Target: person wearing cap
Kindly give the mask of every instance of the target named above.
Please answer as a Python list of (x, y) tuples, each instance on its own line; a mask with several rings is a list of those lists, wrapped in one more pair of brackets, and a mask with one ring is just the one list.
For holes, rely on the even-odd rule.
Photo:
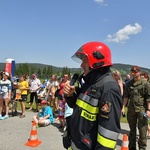
[(40, 88), (37, 92), (38, 99), (39, 105), (44, 98), (45, 100), (46, 95), (45, 86), (43, 83)]
[[(5, 72), (3, 72), (3, 78), (4, 79), (0, 80), (0, 120), (3, 120), (8, 118), (9, 117), (8, 115), (9, 111), (9, 107), (8, 105), (11, 98), (11, 83), (9, 79), (8, 80), (9, 76), (9, 73)], [(6, 115), (2, 116), (3, 107), (4, 105), (2, 104), (5, 104), (5, 114)]]
[(39, 125), (43, 126), (47, 126), (52, 123), (53, 123), (54, 120), (52, 111), (51, 107), (47, 105), (47, 101), (46, 100), (42, 100), (41, 103), (41, 110), (39, 110), (38, 114), (34, 116), (33, 115), (33, 120)]
[[(147, 136), (148, 122), (147, 118), (150, 118), (150, 87), (147, 81), (142, 79), (141, 74), (140, 67), (138, 66), (133, 66), (130, 71), (131, 71), (131, 75), (133, 76), (133, 79), (132, 79), (126, 83), (126, 86), (124, 92), (124, 99), (122, 111), (123, 114), (125, 110), (125, 106), (126, 106), (128, 102), (127, 120), (129, 124), (130, 131), (129, 136), (129, 150), (136, 150), (136, 127), (138, 124), (139, 135), (138, 144), (139, 150), (146, 150), (147, 144)], [(142, 114), (145, 113), (146, 113), (146, 117)]]
[(121, 132), (120, 121), (122, 105), (122, 97), (120, 88), (118, 84), (112, 76), (112, 72), (111, 72), (110, 68), (113, 64), (112, 63), (111, 51), (107, 45), (101, 42), (93, 41), (95, 42), (90, 42), (86, 43), (79, 48), (72, 57), (74, 61), (79, 61), (81, 65), (80, 65), (83, 70), (83, 76), (79, 77), (79, 79), (82, 79), (82, 84), (80, 80), (79, 80), (80, 86), (76, 87), (72, 84), (75, 79), (73, 75), (71, 82), (66, 83), (63, 89), (65, 96), (66, 101), (69, 107), (73, 108), (73, 114), (71, 115), (70, 126), (70, 139), (71, 137), (70, 145), (73, 150), (112, 150), (116, 149), (118, 137), (120, 132)]

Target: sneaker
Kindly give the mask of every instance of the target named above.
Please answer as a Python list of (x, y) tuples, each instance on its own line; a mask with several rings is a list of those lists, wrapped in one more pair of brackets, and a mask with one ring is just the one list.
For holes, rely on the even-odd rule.
[(67, 126), (64, 126), (63, 131), (66, 131)]
[(36, 108), (34, 112), (39, 112), (38, 108), (37, 110)]
[(6, 115), (5, 112), (2, 112), (2, 116), (5, 116)]
[(1, 120), (8, 119), (9, 117), (10, 116), (6, 115), (2, 117), (1, 116)]
[(25, 116), (26, 115), (22, 115), (18, 118), (24, 118)]
[(15, 109), (14, 115), (17, 115), (18, 113)]
[(64, 127), (61, 125), (60, 124), (58, 128), (61, 129)]
[(3, 117), (1, 116), (3, 115), (0, 115), (0, 119), (1, 121)]
[(18, 111), (17, 113), (17, 111), (13, 112), (12, 111), (12, 116), (17, 116)]

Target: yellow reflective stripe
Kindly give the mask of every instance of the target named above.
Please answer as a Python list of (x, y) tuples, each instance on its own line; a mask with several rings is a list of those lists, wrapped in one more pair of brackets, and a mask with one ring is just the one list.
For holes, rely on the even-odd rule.
[(73, 150), (71, 146), (67, 149), (69, 150)]
[(93, 98), (88, 95), (86, 95), (82, 93), (80, 93), (80, 96), (79, 94), (78, 99), (82, 99), (81, 100), (88, 103), (93, 106), (97, 106), (99, 101), (98, 99)]
[(82, 110), (81, 115), (81, 116), (90, 121), (96, 121), (96, 115), (91, 114), (86, 111)]
[(86, 110), (91, 113), (96, 114), (99, 112), (99, 108), (98, 107), (94, 107), (88, 104), (83, 101), (82, 101), (79, 99), (77, 99), (76, 104), (80, 107)]
[(98, 125), (98, 131), (101, 136), (108, 138), (112, 140), (117, 141), (119, 136), (119, 133), (118, 133), (114, 131), (109, 130), (105, 128), (100, 125)]
[(116, 147), (117, 142), (106, 138), (101, 136), (102, 135), (98, 134), (97, 139), (98, 143), (99, 143), (103, 146), (111, 149), (115, 149)]

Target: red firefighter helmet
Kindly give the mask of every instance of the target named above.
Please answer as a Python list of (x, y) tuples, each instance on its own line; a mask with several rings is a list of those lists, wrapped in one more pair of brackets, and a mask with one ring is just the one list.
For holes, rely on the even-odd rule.
[(77, 62), (80, 62), (81, 64), (81, 59), (86, 56), (87, 56), (89, 63), (90, 68), (94, 69), (101, 68), (107, 66), (112, 66), (111, 52), (108, 46), (101, 42), (89, 42), (85, 44), (80, 47), (72, 57), (73, 60)]

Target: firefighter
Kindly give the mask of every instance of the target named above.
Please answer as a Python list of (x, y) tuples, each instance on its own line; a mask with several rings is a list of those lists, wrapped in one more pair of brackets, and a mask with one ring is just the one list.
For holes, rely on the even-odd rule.
[(81, 88), (76, 89), (75, 86), (71, 86), (68, 82), (64, 88), (65, 97), (68, 104), (73, 109), (73, 113), (71, 117), (70, 126), (71, 149), (76, 150), (112, 150), (116, 149), (117, 141), (120, 131), (121, 131), (120, 126), (120, 121), (122, 104), (122, 100), (121, 91), (118, 84), (114, 79), (111, 72), (110, 68), (112, 65), (111, 52), (108, 46), (103, 43), (99, 42), (88, 42), (80, 47), (77, 51), (72, 57), (73, 60), (79, 60), (81, 63), (81, 67), (83, 70), (84, 77), (79, 77), (79, 79), (85, 79), (79, 87)]

